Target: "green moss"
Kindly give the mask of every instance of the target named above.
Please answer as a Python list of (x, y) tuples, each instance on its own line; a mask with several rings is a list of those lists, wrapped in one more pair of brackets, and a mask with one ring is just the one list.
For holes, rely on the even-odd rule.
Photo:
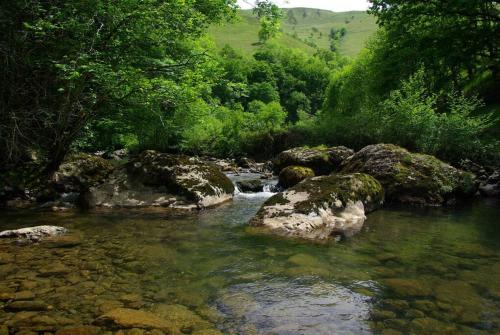
[[(350, 201), (354, 202), (360, 200), (368, 207), (371, 207), (370, 202), (379, 203), (383, 202), (384, 193), (382, 187), (379, 182), (369, 175), (356, 173), (358, 174), (347, 175), (337, 174), (326, 177), (308, 180), (308, 182), (299, 184), (291, 189), (297, 192), (306, 192), (311, 195), (308, 199), (297, 204), (295, 208), (299, 212), (306, 214), (318, 209), (318, 205), (325, 208), (334, 208), (340, 205), (342, 207), (346, 205)], [(338, 201), (342, 202), (339, 205)]]
[(264, 203), (263, 207), (267, 206), (282, 205), (288, 204), (289, 202), (283, 195), (283, 193), (279, 193), (274, 196), (270, 198)]
[(307, 178), (314, 177), (315, 175), (314, 171), (310, 168), (301, 166), (290, 166), (285, 168), (280, 172), (279, 177), (279, 183), (281, 186), (286, 188), (291, 187), (297, 184), (303, 180)]
[[(214, 188), (218, 188), (228, 194), (234, 193), (234, 185), (215, 165), (206, 163), (197, 159), (193, 159), (187, 156), (181, 155), (175, 155), (159, 153), (154, 151), (144, 151), (139, 157), (127, 165), (128, 171), (144, 184), (150, 186), (164, 186), (171, 192), (185, 196), (188, 200), (199, 201), (200, 197), (199, 193), (203, 196), (213, 196), (218, 195)], [(204, 182), (198, 179), (182, 179), (177, 177), (193, 172), (201, 176)]]
[(429, 155), (411, 153), (404, 149), (390, 144), (379, 144), (366, 147), (357, 153), (344, 168), (344, 172), (362, 172), (370, 174), (379, 180), (386, 189), (388, 200), (393, 201), (426, 205), (440, 205), (459, 195), (474, 193), (476, 186), (472, 175), (465, 175), (462, 171), (458, 170), (434, 157)]

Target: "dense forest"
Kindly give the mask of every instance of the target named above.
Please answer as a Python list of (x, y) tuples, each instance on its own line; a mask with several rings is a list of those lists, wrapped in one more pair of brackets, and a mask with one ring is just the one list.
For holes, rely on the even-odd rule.
[(55, 170), (71, 151), (91, 152), (124, 148), (136, 153), (144, 149), (228, 157), (251, 156), (268, 157), (286, 148), (299, 145), (344, 145), (357, 149), (367, 144), (383, 142), (394, 143), (415, 151), (432, 154), (451, 163), (467, 159), (489, 164), (498, 163), (499, 155), (499, 7), (497, 1), (416, 1), (409, 3), (397, 0), (372, 1), (369, 13), (377, 18), (379, 29), (357, 58), (348, 58), (333, 50), (316, 48), (314, 55), (272, 43), (281, 33), (282, 12), (268, 1), (260, 1), (254, 13), (261, 23), (261, 30), (254, 40), (260, 46), (251, 58), (228, 46), (219, 51), (207, 33), (209, 27), (228, 20), (238, 20), (236, 3), (230, 0), (106, 1), (17, 1), (1, 4), (0, 71), (0, 148), (5, 166), (19, 166), (36, 159), (48, 174)]

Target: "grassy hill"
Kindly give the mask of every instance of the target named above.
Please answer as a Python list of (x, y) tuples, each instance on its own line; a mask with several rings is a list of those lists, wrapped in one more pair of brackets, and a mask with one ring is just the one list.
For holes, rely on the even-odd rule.
[[(332, 28), (339, 29), (346, 28), (346, 35), (339, 43), (339, 52), (344, 55), (353, 57), (357, 55), (366, 41), (377, 29), (375, 18), (365, 12), (351, 12), (337, 13), (324, 10), (305, 8), (284, 9), (285, 12), (281, 36), (275, 40), (275, 43), (288, 47), (301, 49), (308, 53), (314, 53), (316, 46), (322, 48), (329, 49), (330, 45), (329, 33)], [(258, 40), (259, 22), (250, 10), (240, 10), (240, 20), (234, 23), (211, 27), (209, 32), (220, 49), (227, 44), (248, 54), (252, 54), (258, 46)]]

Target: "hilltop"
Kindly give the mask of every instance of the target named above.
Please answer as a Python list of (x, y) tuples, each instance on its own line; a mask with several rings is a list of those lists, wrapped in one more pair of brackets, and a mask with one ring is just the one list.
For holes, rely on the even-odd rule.
[[(368, 38), (376, 31), (377, 27), (375, 18), (365, 12), (357, 11), (338, 13), (325, 10), (306, 8), (295, 8), (291, 9), (284, 9), (285, 14), (283, 19), (282, 34), (275, 42), (280, 45), (293, 48), (298, 48), (310, 54), (314, 53), (316, 47), (330, 49), (330, 40), (329, 36), (332, 28), (339, 30), (345, 27), (346, 35), (339, 41), (338, 49), (341, 54), (352, 57), (356, 56), (363, 47)], [(259, 24), (257, 18), (253, 15), (252, 10), (240, 10), (237, 22), (211, 27), (209, 32), (220, 49), (226, 44), (242, 51), (247, 54), (251, 54), (257, 47)]]

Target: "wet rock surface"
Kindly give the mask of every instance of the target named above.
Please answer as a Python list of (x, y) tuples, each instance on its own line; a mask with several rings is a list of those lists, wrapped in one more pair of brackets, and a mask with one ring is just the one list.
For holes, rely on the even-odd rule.
[(326, 175), (336, 171), (340, 170), (342, 163), (349, 157), (354, 154), (354, 151), (348, 148), (341, 146), (337, 147), (316, 147), (312, 148), (306, 147), (300, 147), (287, 150), (279, 154), (273, 161), (273, 169), (276, 174), (279, 174), (281, 170), (289, 166), (302, 166), (312, 169), (316, 175)]
[(241, 192), (252, 193), (262, 192), (264, 187), (264, 184), (262, 180), (258, 179), (253, 179), (249, 180), (246, 180), (235, 182)]
[(479, 190), (482, 195), (489, 197), (499, 197), (500, 195), (500, 170), (495, 170), (493, 173), (482, 181), (479, 187)]
[(384, 199), (384, 193), (380, 184), (371, 176), (364, 174), (332, 174), (334, 175), (310, 178), (287, 190), (272, 197), (264, 203), (262, 207), (252, 220), (251, 225), (264, 228), (281, 235), (300, 237), (317, 240), (321, 240), (340, 235), (352, 235), (361, 229), (366, 218), (365, 211), (370, 212), (380, 207)]
[(383, 186), (386, 192), (386, 197), (389, 202), (395, 202), (431, 206), (447, 204), (454, 201), (458, 198), (473, 196), (477, 189), (474, 175), (455, 168), (429, 155), (411, 153), (400, 147), (390, 144), (378, 144), (365, 147), (347, 160), (344, 164), (342, 171), (346, 173), (360, 172), (369, 174), (376, 178)]

